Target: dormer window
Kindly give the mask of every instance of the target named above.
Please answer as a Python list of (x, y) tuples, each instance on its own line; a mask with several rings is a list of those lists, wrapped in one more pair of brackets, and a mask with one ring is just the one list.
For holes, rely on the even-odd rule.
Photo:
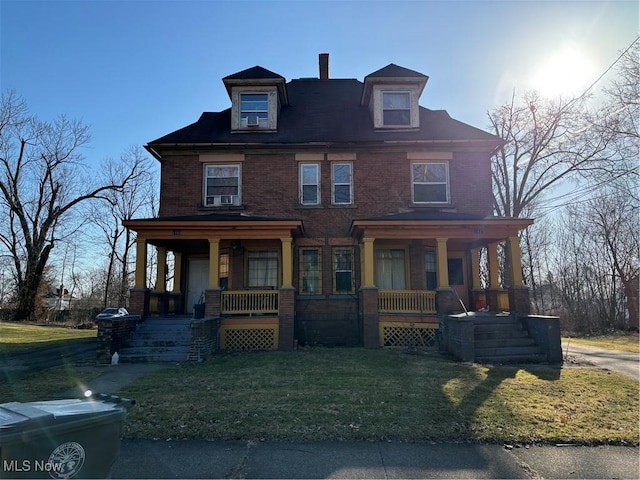
[(407, 91), (402, 92), (388, 91), (382, 91), (382, 118), (384, 126), (411, 126), (411, 93)]
[(240, 96), (240, 128), (253, 127), (267, 128), (269, 124), (269, 97), (267, 93), (242, 93)]

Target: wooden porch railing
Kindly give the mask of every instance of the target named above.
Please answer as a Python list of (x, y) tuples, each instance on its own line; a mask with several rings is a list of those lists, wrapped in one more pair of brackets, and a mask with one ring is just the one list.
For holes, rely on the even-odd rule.
[(436, 292), (423, 290), (380, 290), (378, 293), (378, 308), (380, 313), (424, 313), (433, 314), (437, 313), (436, 308)]
[(274, 313), (278, 313), (278, 291), (270, 290), (252, 290), (248, 291), (224, 291), (221, 295), (221, 312), (224, 314), (250, 314), (257, 313), (261, 314)]

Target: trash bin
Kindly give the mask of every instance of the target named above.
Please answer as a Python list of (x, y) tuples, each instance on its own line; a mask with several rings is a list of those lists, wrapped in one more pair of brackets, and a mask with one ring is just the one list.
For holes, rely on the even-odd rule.
[(196, 319), (200, 319), (204, 318), (205, 310), (205, 304), (203, 303), (197, 303), (199, 304), (194, 304), (194, 318)]
[(0, 478), (108, 478), (119, 451), (122, 427), (128, 409), (134, 402), (123, 398), (109, 395), (96, 395), (85, 399), (76, 399), (23, 403), (15, 402), (0, 404)]

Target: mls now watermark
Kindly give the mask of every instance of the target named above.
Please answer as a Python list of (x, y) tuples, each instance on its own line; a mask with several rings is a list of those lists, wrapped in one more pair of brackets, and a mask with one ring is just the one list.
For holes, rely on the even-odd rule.
[(16, 460), (3, 460), (3, 472), (25, 472), (36, 473), (41, 472), (56, 473), (60, 473), (64, 471), (65, 466), (63, 463), (59, 463), (42, 460), (24, 460), (20, 461)]

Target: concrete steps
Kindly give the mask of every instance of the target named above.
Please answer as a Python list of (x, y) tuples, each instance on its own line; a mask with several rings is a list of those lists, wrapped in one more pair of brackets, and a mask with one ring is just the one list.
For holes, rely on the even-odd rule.
[(138, 326), (125, 347), (119, 353), (120, 361), (124, 363), (149, 362), (183, 362), (187, 360), (191, 339), (191, 317), (154, 317), (148, 318)]
[(479, 363), (538, 363), (547, 361), (545, 355), (519, 319), (511, 315), (488, 315), (474, 317), (474, 329), (475, 361)]

